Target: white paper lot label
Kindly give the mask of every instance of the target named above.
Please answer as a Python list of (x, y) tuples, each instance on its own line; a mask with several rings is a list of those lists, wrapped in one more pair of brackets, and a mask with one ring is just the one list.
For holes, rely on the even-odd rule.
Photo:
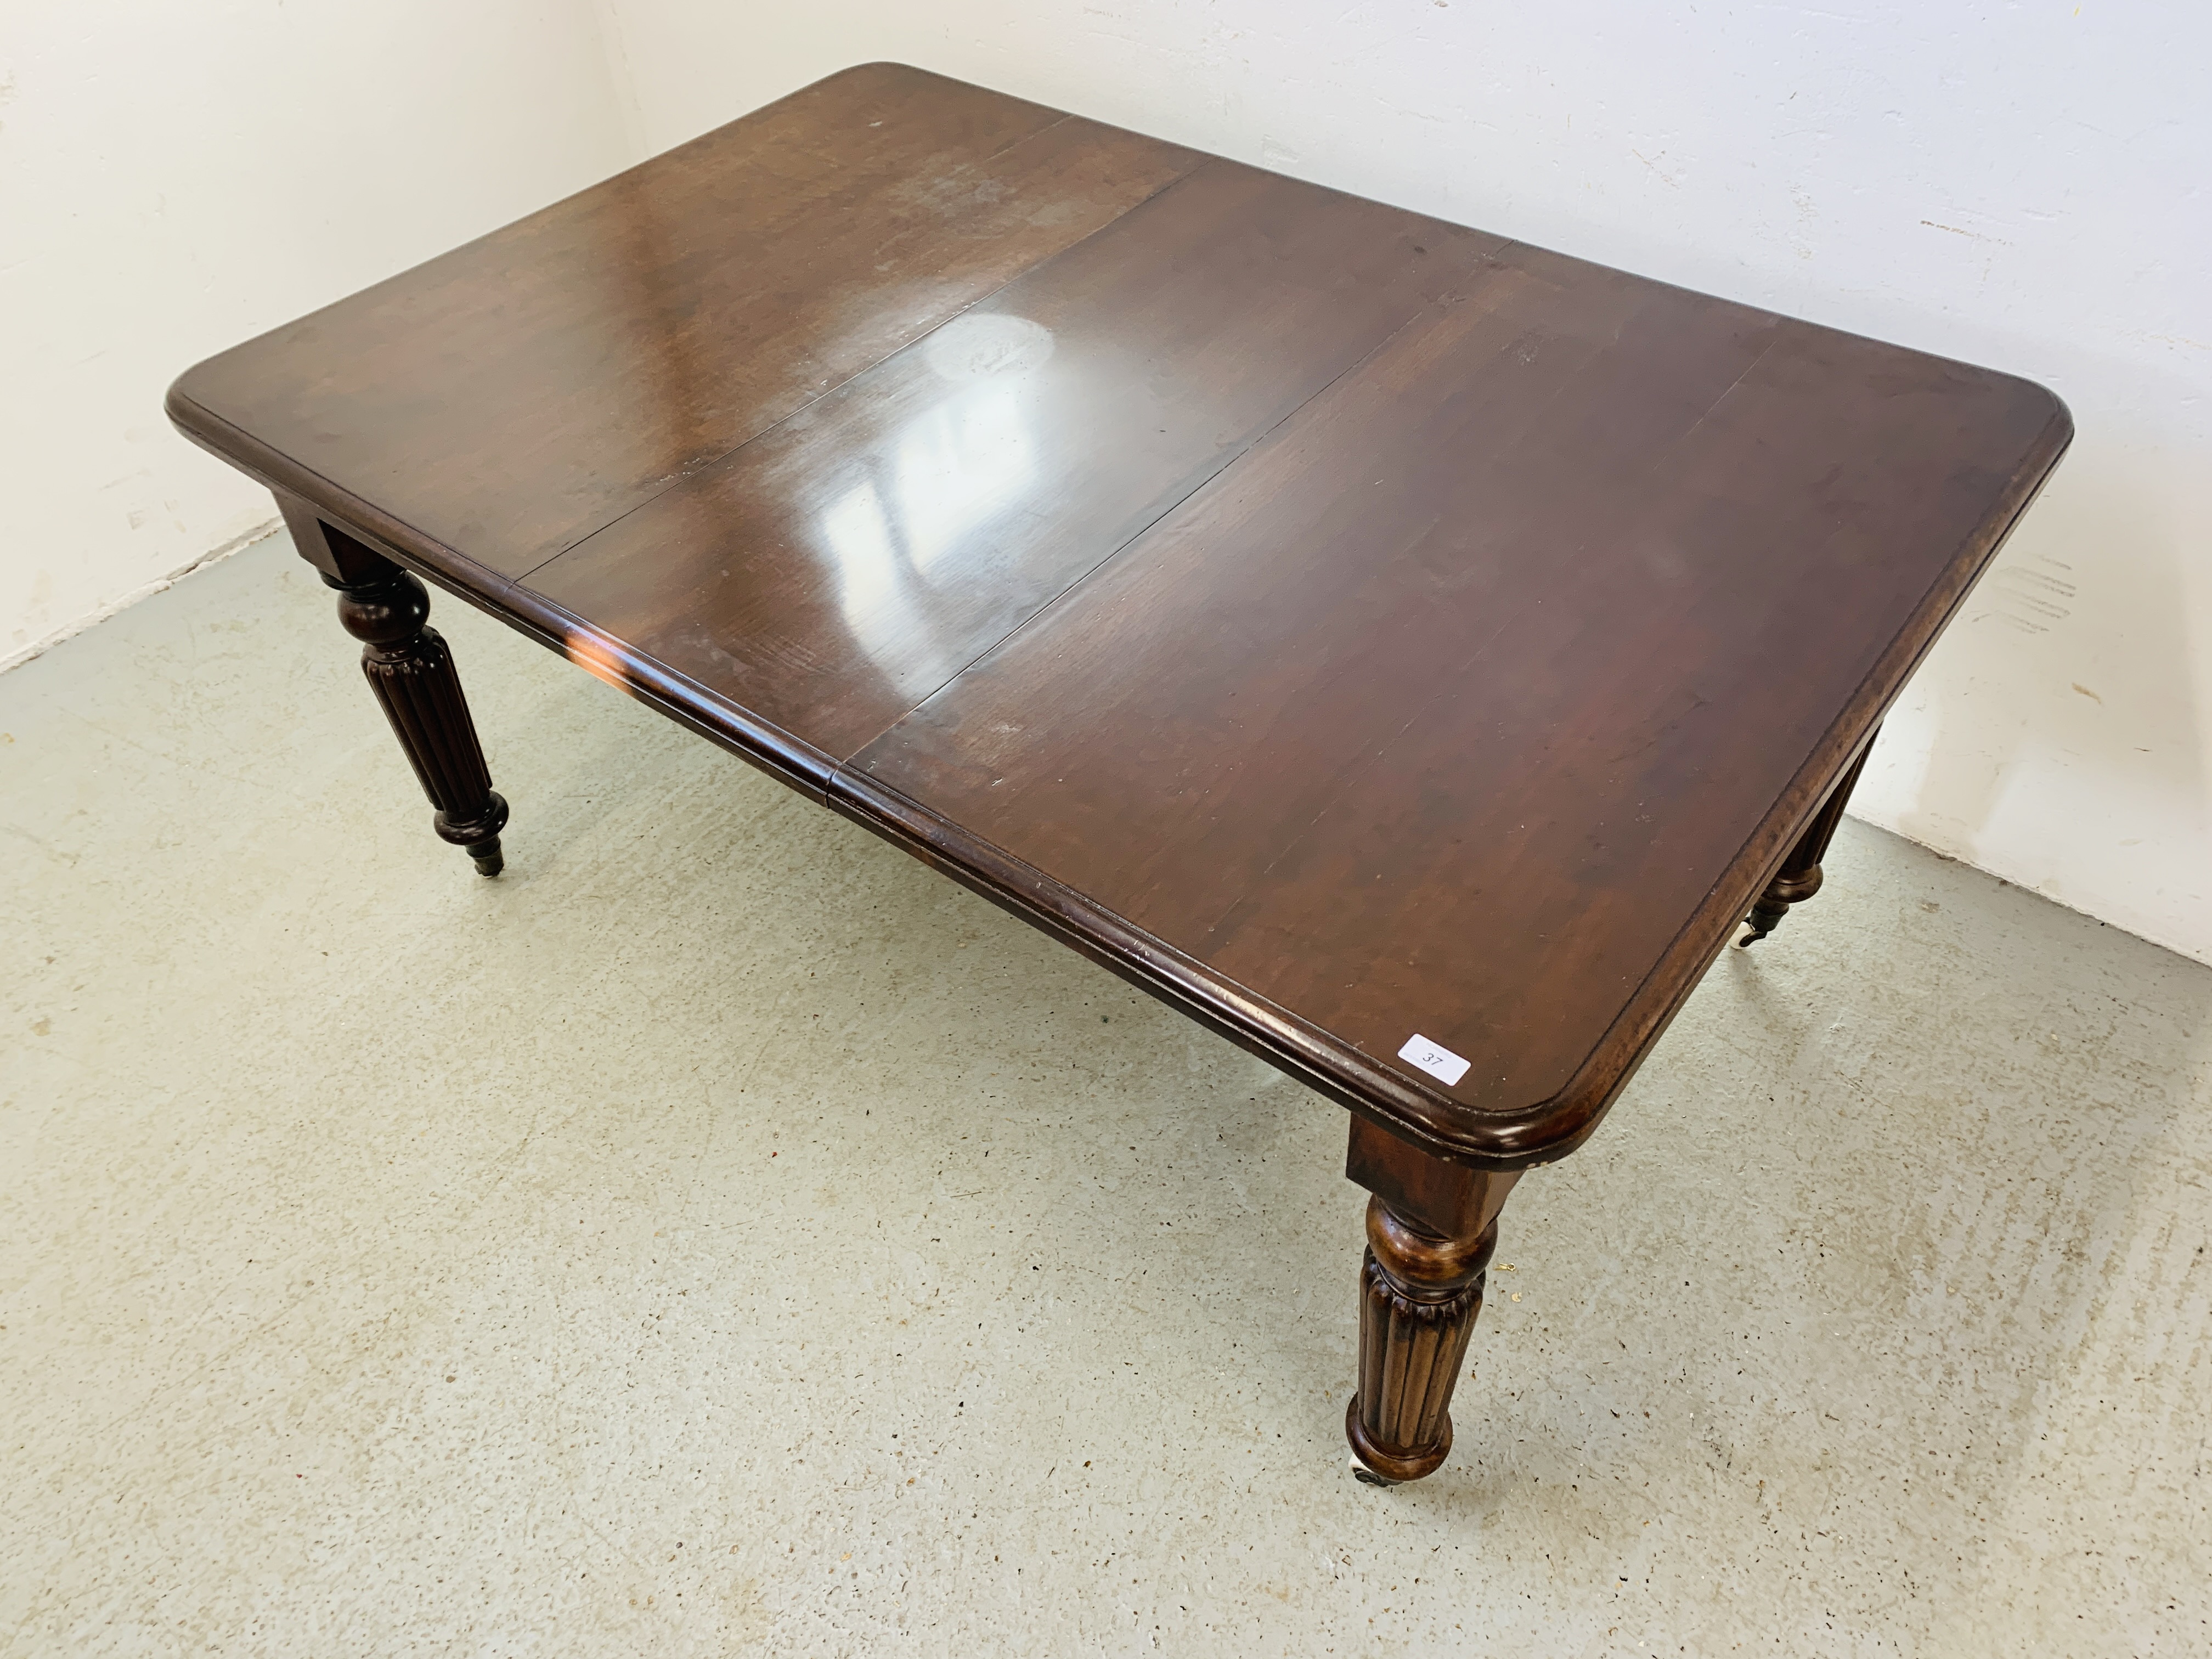
[(1469, 1068), (1471, 1062), (1417, 1033), (1412, 1036), (1400, 1050), (1398, 1057), (1450, 1086), (1457, 1084)]

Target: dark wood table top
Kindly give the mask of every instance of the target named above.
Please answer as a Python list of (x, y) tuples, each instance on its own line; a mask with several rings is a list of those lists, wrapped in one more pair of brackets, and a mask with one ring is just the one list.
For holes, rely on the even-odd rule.
[[(1409, 1140), (1460, 1160), (1504, 1169), (1556, 1157), (1585, 1136), (1846, 766), (2069, 441), (2065, 408), (2032, 382), (1729, 303), (1245, 167), (899, 65), (850, 70), (525, 220), (195, 368), (172, 391), (171, 416), (197, 441), (1042, 926)], [(1468, 1062), (1455, 1082), (1398, 1057), (1416, 1033)]]

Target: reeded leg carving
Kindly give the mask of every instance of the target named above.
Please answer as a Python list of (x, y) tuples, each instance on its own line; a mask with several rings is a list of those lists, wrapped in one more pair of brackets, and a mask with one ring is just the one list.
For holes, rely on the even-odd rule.
[(1823, 875), (1821, 865), (1874, 742), (1871, 737), (1857, 758), (1838, 781), (1778, 872), (1753, 905), (1747, 920), (1749, 932), (1738, 943), (1745, 948), (1770, 934), (1794, 905), (1811, 898), (1821, 888)]
[(1430, 1236), (1393, 1212), (1380, 1198), (1370, 1198), (1366, 1214), (1367, 1249), (1361, 1273), (1360, 1369), (1358, 1391), (1346, 1410), (1346, 1433), (1358, 1462), (1355, 1473), (1371, 1484), (1392, 1484), (1424, 1478), (1442, 1465), (1451, 1449), (1453, 1430), (1448, 1409), (1481, 1303), (1486, 1267), (1498, 1242), (1495, 1221), (1477, 1237), (1456, 1240)]
[(363, 642), (362, 669), (434, 810), (434, 828), (441, 838), (465, 850), (481, 875), (497, 876), (504, 865), (499, 835), (509, 817), (507, 804), (491, 787), (489, 772), (448, 647), (440, 633), (427, 625), (429, 605), (427, 589), (412, 574), (318, 517), (306, 502), (279, 493), (278, 501), (299, 550), (338, 593), (339, 618), (349, 633)]
[(497, 876), (504, 865), (499, 835), (508, 819), (508, 804), (495, 792), (449, 650), (441, 634), (427, 625), (428, 599), (426, 587), (410, 573), (392, 565), (388, 574), (351, 585), (325, 577), (339, 592), (339, 617), (349, 633), (364, 641), (362, 669), (434, 810), (434, 828), (441, 839), (464, 848), (484, 877)]
[(1443, 1464), (1452, 1447), (1453, 1428), (1449, 1409), (1482, 1301), (1486, 1270), (1497, 1245), (1497, 1215), (1519, 1173), (1476, 1170), (1436, 1159), (1358, 1118), (1353, 1120), (1346, 1174), (1372, 1192), (1365, 1216), (1366, 1246), (1361, 1277), (1358, 1389), (1347, 1407), (1346, 1424), (1358, 1477), (1370, 1485), (1387, 1486), (1425, 1478)]

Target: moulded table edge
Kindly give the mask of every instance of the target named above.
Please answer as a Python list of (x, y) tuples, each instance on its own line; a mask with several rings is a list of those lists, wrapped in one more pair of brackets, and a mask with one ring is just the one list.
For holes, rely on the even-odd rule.
[(267, 486), (300, 497), (374, 549), (487, 614), (517, 628), (581, 667), (818, 802), (822, 801), (836, 759), (656, 661), (511, 578), (502, 576), (323, 477), (193, 401), (177, 384), (168, 392), (164, 409), (182, 434)]

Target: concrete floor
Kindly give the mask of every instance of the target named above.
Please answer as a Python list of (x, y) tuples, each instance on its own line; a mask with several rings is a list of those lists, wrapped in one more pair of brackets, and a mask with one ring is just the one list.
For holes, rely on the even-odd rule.
[(1341, 1180), (1342, 1114), (938, 877), (450, 600), (440, 603), (514, 819), (498, 883), (440, 843), (315, 580), (273, 539), (0, 678), (0, 874), (9, 896), (0, 977), (0, 1650), (11, 1654), (1428, 1653), (2202, 1654), (2212, 1650), (2207, 1443), (2212, 972), (1857, 824), (1844, 829), (1824, 895), (1765, 945), (1722, 961), (1589, 1147), (1515, 1194), (1445, 1471), (1386, 1494), (1350, 1479), (1340, 1424), (1352, 1373), (1359, 1194)]

